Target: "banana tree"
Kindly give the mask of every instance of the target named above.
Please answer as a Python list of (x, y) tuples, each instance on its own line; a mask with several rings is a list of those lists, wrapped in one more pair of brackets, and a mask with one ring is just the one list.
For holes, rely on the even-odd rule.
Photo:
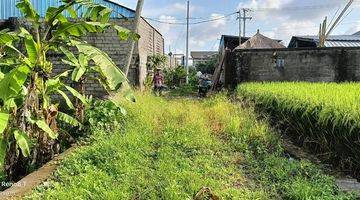
[[(71, 109), (76, 109), (70, 98), (66, 94), (65, 90), (70, 93), (84, 105), (88, 104), (82, 92), (78, 92), (73, 88), (65, 84), (62, 79), (72, 75), (74, 81), (80, 81), (83, 71), (89, 61), (93, 61), (97, 67), (95, 69), (103, 77), (101, 81), (111, 93), (128, 84), (125, 76), (106, 53), (86, 43), (82, 37), (89, 33), (101, 33), (108, 29), (116, 29), (121, 40), (138, 39), (137, 35), (128, 30), (108, 22), (112, 10), (102, 5), (97, 4), (90, 0), (62, 0), (63, 6), (48, 8), (45, 18), (41, 19), (29, 0), (22, 0), (16, 5), (26, 20), (32, 24), (30, 28), (20, 27), (17, 32), (0, 31), (0, 92), (0, 132), (2, 136), (0, 155), (6, 155), (2, 159), (4, 163), (4, 169), (9, 180), (16, 180), (27, 173), (27, 166), (38, 166), (50, 159), (58, 150), (58, 129), (55, 121), (61, 120), (71, 125), (80, 126), (79, 122), (74, 118), (58, 110), (58, 106), (53, 102), (52, 95), (56, 93), (62, 96), (67, 105)], [(77, 60), (78, 65), (68, 71), (57, 75), (53, 75), (53, 66), (47, 57), (49, 51), (59, 51), (68, 52), (75, 47), (80, 56)], [(70, 19), (65, 17), (64, 12), (70, 13)], [(79, 15), (80, 9), (85, 11)], [(65, 59), (63, 64), (69, 64)], [(21, 50), (15, 47), (24, 47)]]

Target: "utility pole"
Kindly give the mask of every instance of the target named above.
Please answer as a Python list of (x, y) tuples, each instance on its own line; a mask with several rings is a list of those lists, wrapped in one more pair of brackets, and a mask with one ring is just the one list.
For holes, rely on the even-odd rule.
[(238, 12), (238, 18), (237, 18), (239, 21), (239, 47), (242, 43), (242, 38), (241, 40), (242, 36), (242, 21), (241, 8)]
[[(138, 0), (134, 22), (135, 24), (135, 32), (138, 33), (138, 29), (141, 16), (142, 8), (143, 8), (144, 0)], [(129, 70), (132, 60), (135, 44), (135, 43), (134, 39), (131, 43), (131, 45), (129, 53), (127, 58), (125, 67), (124, 72), (125, 75), (127, 76), (129, 72)], [(141, 86), (142, 82), (141, 84), (140, 82), (140, 88)]]
[(172, 69), (173, 65), (172, 67), (172, 59), (173, 53), (171, 51), (171, 45), (169, 45), (169, 54), (168, 52), (169, 58), (169, 69)]
[(248, 11), (249, 12), (252, 10), (245, 8), (242, 9), (243, 13), (243, 18), (242, 16), (243, 22), (243, 37), (246, 37), (246, 20), (250, 20), (253, 18), (249, 16), (248, 17), (246, 16)]
[(185, 63), (186, 71), (186, 84), (189, 84), (189, 26), (190, 10), (190, 4), (189, 0), (187, 2), (187, 28), (186, 45), (186, 59)]

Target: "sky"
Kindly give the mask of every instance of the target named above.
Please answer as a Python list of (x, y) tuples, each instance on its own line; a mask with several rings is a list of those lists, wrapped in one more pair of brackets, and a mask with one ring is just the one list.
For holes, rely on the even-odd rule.
[[(291, 36), (298, 35), (318, 35), (319, 29), (319, 25), (327, 15), (329, 22), (339, 14), (349, 0), (322, 0), (320, 1), (308, 0), (209, 0), (190, 0), (190, 13), (191, 23), (199, 22), (210, 19), (215, 19), (209, 23), (190, 24), (190, 51), (217, 51), (221, 35), (239, 35), (239, 23), (237, 19), (237, 14), (233, 14), (241, 8), (249, 8), (252, 10), (249, 14), (253, 19), (247, 21), (246, 32), (246, 36), (253, 36), (259, 28), (261, 33), (268, 37), (282, 40), (285, 46), (289, 43)], [(160, 31), (164, 37), (165, 41), (165, 48), (166, 52), (179, 53), (185, 53), (186, 37), (186, 26), (184, 25), (186, 16), (186, 0), (145, 0), (142, 16), (148, 18), (148, 21)], [(360, 0), (356, 0), (352, 6), (344, 16), (344, 18), (336, 28), (332, 34), (352, 34), (360, 30)], [(137, 0), (115, 0), (119, 3), (130, 8), (135, 9)]]

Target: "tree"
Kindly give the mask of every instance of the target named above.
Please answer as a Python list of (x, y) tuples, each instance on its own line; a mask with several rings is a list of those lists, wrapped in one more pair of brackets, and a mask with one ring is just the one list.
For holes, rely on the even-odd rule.
[(214, 57), (204, 63), (200, 63), (196, 65), (196, 69), (204, 74), (213, 74), (215, 70), (217, 62), (218, 62), (218, 56), (214, 56)]
[[(70, 109), (76, 109), (64, 90), (69, 92), (83, 104), (87, 105), (86, 99), (82, 93), (64, 83), (63, 79), (72, 74), (72, 80), (79, 81), (87, 70), (89, 61), (95, 64), (91, 69), (102, 75), (100, 81), (109, 92), (114, 92), (127, 85), (127, 79), (107, 54), (97, 48), (90, 45), (81, 38), (89, 33), (100, 33), (108, 29), (116, 29), (120, 40), (137, 39), (138, 35), (122, 27), (109, 23), (109, 18), (112, 10), (104, 6), (95, 3), (91, 0), (62, 0), (63, 5), (56, 7), (49, 7), (43, 21), (28, 0), (21, 0), (16, 6), (31, 25), (28, 29), (21, 27), (18, 31), (12, 32), (5, 30), (0, 32), (0, 54), (1, 58), (0, 69), (0, 124), (0, 132), (2, 136), (0, 155), (6, 155), (0, 160), (5, 160), (4, 169), (9, 180), (15, 180), (25, 174), (29, 165), (38, 166), (49, 160), (58, 151), (57, 144), (58, 133), (57, 121), (62, 121), (73, 126), (82, 126), (74, 117), (60, 111), (57, 105), (53, 103), (52, 94), (60, 94)], [(53, 64), (48, 60), (47, 55), (49, 51), (63, 51), (69, 59), (63, 63), (71, 66), (68, 71), (53, 76)], [(77, 49), (78, 57), (70, 54), (70, 49)], [(85, 11), (79, 17), (76, 11), (81, 8)], [(71, 19), (67, 19), (64, 15), (65, 11), (70, 14)], [(24, 53), (15, 46), (24, 46)], [(43, 31), (40, 27), (44, 27)]]
[(156, 55), (148, 56), (147, 62), (149, 63), (147, 63), (149, 67), (149, 69), (154, 70), (157, 68), (162, 68), (162, 70), (165, 66), (167, 61), (167, 57), (163, 55), (159, 54), (154, 54)]

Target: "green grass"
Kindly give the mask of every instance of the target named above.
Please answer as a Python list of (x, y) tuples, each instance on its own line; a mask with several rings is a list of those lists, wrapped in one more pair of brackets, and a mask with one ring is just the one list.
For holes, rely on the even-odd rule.
[(296, 161), (282, 157), (282, 152), (280, 141), (269, 129), (266, 123), (257, 121), (253, 109), (244, 109), (230, 102), (223, 96), (218, 96), (211, 99), (202, 101), (186, 100), (167, 100), (145, 94), (137, 96), (139, 101), (135, 104), (123, 102), (128, 114), (126, 118), (125, 133), (112, 133), (96, 130), (95, 140), (91, 145), (83, 147), (76, 151), (64, 161), (49, 182), (37, 188), (27, 199), (167, 199), (193, 199), (198, 192), (205, 186), (212, 191), (198, 197), (206, 200), (211, 194), (224, 199), (317, 199), (352, 199), (353, 196), (340, 193), (334, 183), (333, 178), (323, 175), (321, 171), (307, 161)]
[(193, 85), (183, 85), (185, 86), (181, 86), (175, 89), (170, 90), (166, 96), (171, 97), (192, 97), (197, 96), (198, 91), (198, 87)]
[[(360, 83), (345, 83), (341, 84), (331, 83), (250, 83), (238, 86), (238, 94), (245, 99), (250, 99), (259, 108), (263, 111), (270, 114), (283, 129), (294, 138), (299, 138), (304, 144), (312, 149), (316, 153), (323, 153), (322, 157), (327, 160), (344, 169), (359, 172), (360, 168), (360, 137)], [(355, 173), (356, 176), (360, 176), (360, 174)]]

